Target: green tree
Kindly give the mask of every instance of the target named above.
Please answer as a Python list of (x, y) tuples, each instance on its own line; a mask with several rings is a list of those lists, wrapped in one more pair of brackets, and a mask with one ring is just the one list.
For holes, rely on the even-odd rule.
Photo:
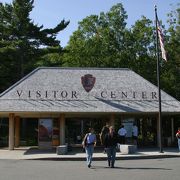
[(67, 52), (64, 56), (64, 65), (73, 66), (88, 67), (86, 66), (93, 67), (120, 67), (124, 65), (120, 57), (123, 56), (123, 51), (126, 47), (126, 43), (125, 39), (128, 34), (128, 30), (126, 28), (126, 23), (125, 21), (127, 18), (126, 12), (120, 3), (111, 8), (107, 13), (102, 12), (99, 16), (97, 15), (92, 15), (82, 20), (79, 24), (78, 30), (73, 33), (68, 44), (66, 48)]
[(169, 26), (169, 27), (166, 34), (166, 45), (165, 47), (167, 52), (168, 58), (167, 62), (162, 63), (165, 65), (162, 68), (162, 85), (166, 91), (179, 100), (180, 100), (180, 93), (179, 88), (180, 90), (180, 10), (179, 6), (180, 4), (177, 4), (177, 8), (176, 10), (172, 10), (168, 15), (169, 19), (168, 18)]
[(126, 25), (127, 14), (123, 7), (123, 5), (119, 3), (120, 4), (115, 5), (106, 13), (102, 12), (99, 16), (97, 15), (92, 15), (82, 20), (79, 24), (78, 30), (74, 32), (70, 39), (69, 43), (66, 49), (69, 52), (64, 54), (64, 65), (67, 66), (95, 67), (115, 67), (128, 68), (132, 69), (144, 77), (148, 79), (154, 83), (156, 82), (156, 69), (155, 48), (154, 44), (155, 38), (153, 32), (154, 28), (151, 20), (147, 19), (143, 17), (135, 23), (132, 27), (128, 29)]
[(64, 61), (65, 65), (76, 66), (108, 67), (125, 67), (130, 68), (137, 71), (142, 73), (142, 68), (147, 69), (150, 65), (155, 64), (154, 55), (151, 51), (154, 51), (154, 39), (152, 22), (144, 17), (136, 22), (129, 30), (126, 26), (126, 22), (127, 16), (122, 4), (119, 3), (111, 8), (107, 13), (102, 12), (99, 16), (97, 15), (92, 15), (82, 20), (79, 24), (78, 30), (74, 32), (70, 39), (68, 46), (66, 48), (67, 52), (64, 56)]
[(142, 17), (141, 19), (136, 21), (135, 23), (131, 28), (131, 40), (129, 41), (132, 46), (129, 50), (130, 55), (126, 58), (130, 59), (129, 67), (142, 76), (155, 84), (156, 84), (156, 66), (155, 47), (155, 40), (156, 40), (154, 32), (155, 28), (153, 25), (152, 21), (143, 16)]
[(35, 24), (30, 18), (30, 13), (33, 9), (34, 0), (13, 0), (12, 4), (4, 4), (0, 3), (0, 64), (1, 62), (0, 69), (1, 70), (0, 74), (2, 78), (0, 80), (1, 86), (1, 90), (5, 89), (9, 85), (15, 82), (31, 71), (35, 66), (38, 61), (42, 60), (44, 56), (50, 53), (55, 53), (59, 54), (62, 53), (62, 47), (60, 46), (60, 42), (56, 37), (59, 32), (66, 28), (69, 23), (69, 21), (62, 20), (56, 27), (49, 29), (43, 28), (43, 25), (39, 26)]

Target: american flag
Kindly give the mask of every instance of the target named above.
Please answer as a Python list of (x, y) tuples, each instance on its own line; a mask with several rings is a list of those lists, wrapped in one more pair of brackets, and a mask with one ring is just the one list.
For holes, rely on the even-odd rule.
[(162, 30), (160, 26), (159, 20), (157, 20), (157, 28), (158, 34), (160, 45), (162, 56), (162, 58), (166, 61), (167, 61), (166, 50), (165, 52), (164, 43), (164, 36), (162, 32)]

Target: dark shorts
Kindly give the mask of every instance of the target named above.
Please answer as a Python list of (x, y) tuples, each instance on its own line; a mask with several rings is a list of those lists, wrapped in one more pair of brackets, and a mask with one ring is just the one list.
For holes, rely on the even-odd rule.
[(132, 136), (133, 139), (136, 140), (138, 139), (137, 136)]
[(125, 144), (125, 136), (119, 136), (119, 143), (121, 144)]

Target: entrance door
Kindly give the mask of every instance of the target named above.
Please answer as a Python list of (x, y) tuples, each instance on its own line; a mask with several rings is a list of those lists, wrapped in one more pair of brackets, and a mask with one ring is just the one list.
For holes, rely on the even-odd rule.
[(88, 131), (88, 130), (90, 127), (94, 128), (96, 134), (97, 142), (98, 145), (99, 141), (99, 133), (100, 133), (102, 128), (105, 124), (106, 121), (104, 119), (98, 118), (67, 118), (66, 121), (66, 142), (68, 142), (70, 144), (81, 144), (83, 138)]
[(139, 146), (149, 146), (156, 147), (157, 145), (157, 122), (156, 118), (150, 117), (148, 118), (142, 118), (138, 120), (139, 134), (138, 138), (138, 142)]
[(6, 119), (0, 118), (0, 147), (8, 147), (8, 132), (9, 128), (8, 121), (9, 123), (8, 119)]
[(38, 136), (39, 136), (38, 140), (39, 138), (39, 148), (42, 149), (51, 149), (52, 147), (52, 140), (53, 124), (52, 119), (39, 119), (39, 129), (38, 127), (39, 131), (38, 130), (39, 134)]

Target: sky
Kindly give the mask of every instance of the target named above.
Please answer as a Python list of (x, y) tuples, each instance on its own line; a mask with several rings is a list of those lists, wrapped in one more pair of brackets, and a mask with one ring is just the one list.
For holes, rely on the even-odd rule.
[[(42, 25), (46, 28), (52, 28), (56, 26), (60, 21), (64, 19), (68, 21), (70, 19), (70, 24), (62, 31), (58, 34), (57, 39), (61, 41), (61, 46), (66, 46), (72, 33), (78, 28), (78, 22), (88, 16), (93, 15), (91, 14), (98, 15), (102, 12), (108, 12), (112, 6), (118, 3), (122, 3), (124, 8), (127, 13), (128, 17), (127, 22), (129, 28), (143, 15), (148, 18), (154, 21), (154, 6), (157, 5), (158, 17), (167, 28), (166, 20), (168, 19), (167, 14), (172, 10), (174, 10), (179, 0), (34, 0), (34, 7), (32, 11), (30, 16), (32, 20), (33, 20), (35, 24)], [(0, 2), (7, 3), (11, 3), (13, 0), (0, 0)]]

